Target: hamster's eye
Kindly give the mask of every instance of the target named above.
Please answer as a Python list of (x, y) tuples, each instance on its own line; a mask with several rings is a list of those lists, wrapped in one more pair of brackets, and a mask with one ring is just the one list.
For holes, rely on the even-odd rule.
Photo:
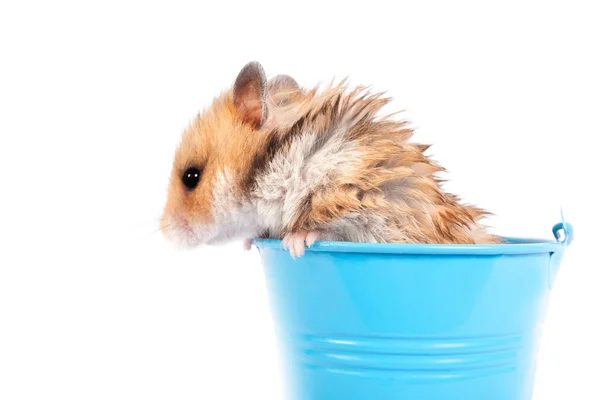
[(201, 174), (201, 170), (195, 167), (190, 167), (192, 168), (187, 169), (183, 175), (182, 177), (182, 181), (186, 187), (190, 190), (193, 190), (198, 184), (200, 180)]

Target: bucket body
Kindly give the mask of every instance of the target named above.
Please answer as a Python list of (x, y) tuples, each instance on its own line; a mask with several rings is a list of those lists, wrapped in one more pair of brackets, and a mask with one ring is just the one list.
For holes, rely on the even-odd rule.
[(493, 245), (401, 245), (318, 242), (300, 258), (293, 259), (278, 240), (255, 240), (263, 262), (272, 312), (280, 341), (288, 398), (296, 400), (370, 399), (379, 400), (530, 400), (533, 392), (537, 348), (551, 288), (565, 247), (564, 243), (509, 238), (509, 244)]

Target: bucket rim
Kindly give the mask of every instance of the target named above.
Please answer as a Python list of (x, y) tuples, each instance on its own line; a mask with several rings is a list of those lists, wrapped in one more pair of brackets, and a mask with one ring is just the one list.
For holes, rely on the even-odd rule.
[[(430, 255), (503, 255), (553, 253), (562, 252), (573, 240), (573, 226), (565, 221), (555, 224), (552, 228), (552, 232), (556, 240), (510, 237), (501, 236), (505, 243), (499, 244), (413, 244), (365, 243), (334, 241), (318, 241), (304, 251), (308, 253), (318, 252), (385, 254)], [(282, 240), (254, 238), (251, 243), (258, 248), (268, 248), (280, 250), (285, 250)]]
[[(502, 237), (508, 243), (496, 244), (411, 244), (361, 243), (337, 241), (319, 241), (306, 250), (307, 253), (315, 252), (356, 253), (385, 254), (430, 255), (499, 255), (553, 253), (561, 251), (566, 247), (562, 242), (540, 239), (533, 239), (510, 237)], [(258, 248), (267, 248), (279, 250), (285, 250), (282, 240), (272, 239), (257, 239), (251, 242)]]

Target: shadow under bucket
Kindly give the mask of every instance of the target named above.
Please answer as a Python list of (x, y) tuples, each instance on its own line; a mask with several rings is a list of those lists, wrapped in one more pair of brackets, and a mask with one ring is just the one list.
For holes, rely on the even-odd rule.
[(425, 245), (318, 242), (301, 257), (293, 260), (280, 241), (266, 239), (254, 240), (263, 261), (272, 312), (281, 343), (289, 399), (310, 400), (530, 400), (533, 392), (537, 347), (550, 291), (566, 247), (572, 241), (572, 226), (560, 223), (552, 228), (557, 241), (509, 238), (506, 245)]

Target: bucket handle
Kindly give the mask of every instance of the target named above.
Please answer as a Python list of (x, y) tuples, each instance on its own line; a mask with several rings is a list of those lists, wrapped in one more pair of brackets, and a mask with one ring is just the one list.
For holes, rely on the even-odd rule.
[[(558, 242), (563, 244), (568, 247), (572, 242), (574, 238), (573, 228), (571, 224), (565, 222), (563, 212), (561, 208), (561, 221), (553, 226), (552, 231), (554, 236)], [(561, 230), (562, 232), (562, 241), (561, 238)]]
[[(553, 234), (557, 241), (564, 247), (569, 246), (572, 242), (574, 237), (572, 224), (566, 223), (563, 218), (563, 221), (554, 225), (552, 229)], [(548, 283), (549, 289), (552, 289), (554, 282), (564, 255), (564, 251), (556, 251), (550, 253), (550, 260), (548, 272)]]

